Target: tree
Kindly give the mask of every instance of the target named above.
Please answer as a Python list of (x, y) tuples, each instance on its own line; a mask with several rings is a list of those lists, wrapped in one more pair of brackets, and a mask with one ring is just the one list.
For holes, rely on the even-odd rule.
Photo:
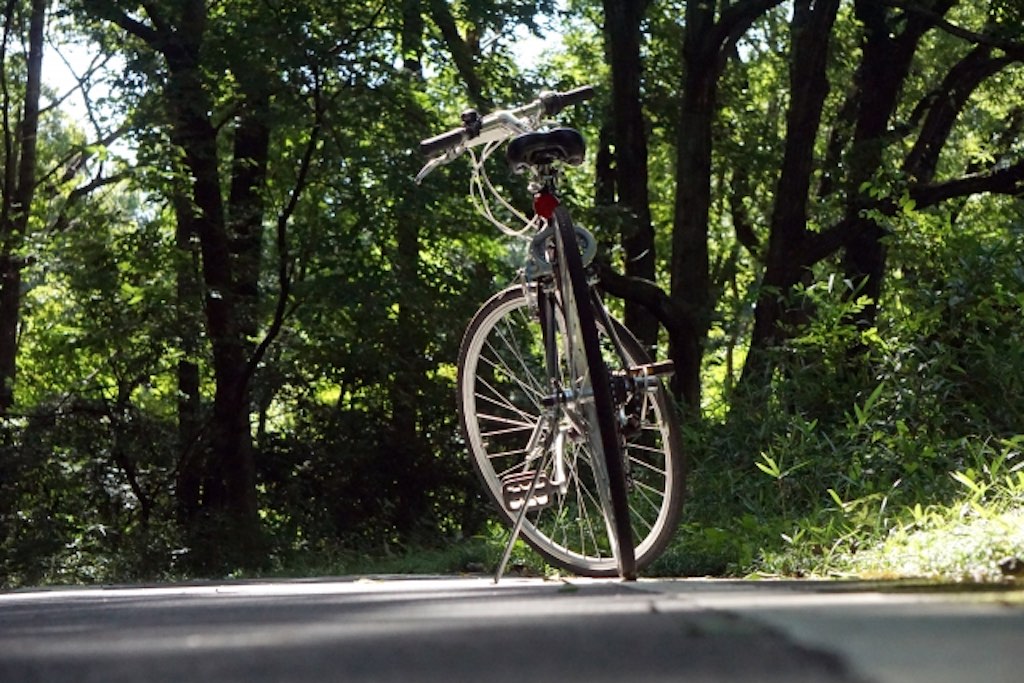
[[(960, 178), (934, 183), (936, 164), (969, 97), (987, 79), (1021, 58), (1021, 44), (957, 26), (942, 18), (958, 3), (951, 0), (939, 0), (924, 4), (861, 0), (853, 5), (863, 29), (861, 56), (848, 95), (833, 123), (828, 156), (817, 162), (815, 142), (822, 127), (822, 113), (827, 92), (828, 48), (838, 4), (797, 3), (792, 25), (791, 90), (787, 134), (787, 149), (777, 190), (765, 270), (743, 382), (749, 386), (764, 385), (769, 368), (764, 350), (786, 339), (787, 329), (803, 315), (798, 308), (788, 308), (794, 286), (812, 275), (811, 268), (841, 250), (845, 275), (853, 291), (870, 299), (856, 322), (863, 327), (873, 324), (885, 271), (885, 228), (878, 216), (893, 214), (910, 199), (921, 209), (946, 200), (984, 192), (1020, 193), (1021, 161), (984, 173), (975, 169)], [(902, 99), (913, 92), (909, 80), (924, 37), (935, 30), (952, 35), (972, 48), (954, 62), (920, 64), (920, 68), (933, 69), (932, 86), (911, 108), (908, 122), (895, 121)], [(819, 194), (826, 197), (840, 192), (845, 207), (841, 218), (824, 230), (811, 230), (808, 207), (814, 174), (823, 162), (826, 175)], [(899, 144), (910, 146), (897, 174), (878, 173), (899, 151)], [(994, 21), (999, 2), (989, 6), (988, 27), (998, 26)]]
[[(735, 45), (750, 25), (782, 0), (750, 0), (725, 6), (720, 10), (706, 2), (687, 2), (685, 8), (678, 109), (672, 119), (676, 133), (675, 158), (676, 188), (671, 244), (670, 291), (665, 293), (651, 279), (632, 277), (621, 279), (607, 272), (606, 285), (612, 293), (642, 304), (667, 329), (670, 348), (669, 353), (675, 364), (674, 393), (681, 398), (690, 416), (696, 417), (700, 411), (703, 351), (715, 304), (708, 244), (708, 226), (712, 195), (711, 170), (713, 147), (713, 127), (719, 104), (717, 98), (719, 80)], [(646, 162), (638, 155), (638, 163), (633, 166), (633, 174), (646, 180)], [(630, 117), (630, 110), (623, 104), (616, 109), (616, 116)], [(627, 119), (617, 125), (636, 129), (635, 119)], [(625, 26), (637, 26), (635, 14), (632, 23), (626, 21)], [(622, 88), (624, 99), (628, 90)]]
[(190, 177), (188, 200), (177, 205), (186, 212), (177, 218), (187, 233), (198, 237), (202, 256), (206, 325), (212, 348), (216, 390), (210, 429), (210, 440), (204, 472), (202, 505), (213, 514), (224, 513), (243, 548), (250, 549), (258, 535), (256, 511), (254, 464), (252, 460), (248, 405), (249, 395), (246, 347), (238, 291), (246, 288), (232, 261), (232, 240), (221, 185), (217, 131), (210, 117), (214, 108), (202, 69), (208, 17), (205, 3), (197, 1), (182, 3), (177, 13), (159, 5), (149, 5), (145, 11), (149, 24), (139, 20), (113, 2), (86, 2), (86, 6), (98, 17), (112, 21), (164, 59), (167, 70), (164, 94), (173, 142), (181, 148)]
[[(808, 232), (808, 207), (816, 148), (815, 144), (828, 91), (826, 72), (832, 27), (839, 7), (838, 0), (795, 2), (791, 27), (790, 79), (789, 88), (791, 97), (788, 111), (784, 155), (774, 199), (764, 277), (761, 285), (764, 292), (758, 299), (752, 342), (754, 348), (772, 335), (764, 329), (784, 321), (781, 306), (786, 299), (784, 292), (798, 283), (807, 273), (805, 264), (799, 257), (799, 251)], [(744, 367), (745, 376), (750, 377), (759, 360), (755, 352)]]
[[(813, 267), (842, 252), (845, 274), (855, 292), (877, 303), (885, 267), (884, 229), (870, 211), (893, 215), (903, 191), (918, 207), (982, 191), (1016, 193), (1019, 164), (1009, 163), (983, 179), (975, 172), (959, 181), (936, 184), (930, 178), (957, 115), (980, 84), (1018, 60), (1018, 46), (1007, 33), (963, 28), (942, 18), (956, 2), (911, 3), (864, 0), (854, 3), (853, 22), (837, 0), (794, 1), (788, 29), (789, 74), (786, 128), (781, 133), (777, 183), (760, 186), (769, 201), (767, 239), (759, 239), (742, 203), (761, 199), (730, 197), (731, 217), (712, 214), (715, 193), (751, 191), (751, 158), (726, 157), (714, 141), (732, 137), (717, 130), (723, 105), (718, 91), (731, 63), (753, 74), (738, 46), (751, 29), (768, 32), (778, 0), (750, 0), (720, 6), (697, 1), (685, 4), (678, 114), (674, 117), (676, 186), (669, 293), (647, 281), (606, 273), (606, 285), (614, 294), (643, 303), (666, 328), (676, 369), (674, 389), (694, 416), (699, 411), (706, 342), (725, 277), (739, 266), (734, 255), (711, 262), (709, 222), (730, 220), (737, 241), (751, 251), (758, 294), (741, 385), (749, 394), (766, 385), (772, 361), (766, 351), (786, 339), (811, 313), (793, 296), (796, 289), (813, 281)], [(957, 63), (921, 63), (918, 48), (923, 36), (938, 29), (978, 47)], [(901, 189), (880, 190), (878, 171), (900, 141), (919, 133), (903, 166), (908, 183)], [(913, 69), (950, 69), (913, 108), (908, 124), (892, 120), (908, 106), (904, 99)], [(837, 67), (857, 42), (837, 44), (836, 36), (861, 32), (860, 60), (850, 73)], [(845, 99), (833, 110), (831, 78), (851, 78)], [(859, 326), (870, 326), (877, 304), (869, 304), (859, 312)], [(1001, 17), (1000, 27), (1007, 27), (1005, 3), (992, 3), (989, 17)], [(729, 101), (725, 105), (757, 113), (761, 104)], [(729, 186), (717, 184), (713, 163), (725, 164), (719, 177), (731, 179)], [(822, 130), (833, 131), (823, 154)], [(833, 206), (842, 207), (838, 220), (827, 217)], [(826, 200), (819, 211), (812, 203), (815, 197)], [(814, 227), (833, 220), (826, 230)]]
[(682, 48), (684, 69), (676, 146), (677, 182), (673, 230), (671, 275), (672, 323), (669, 332), (677, 375), (674, 388), (691, 411), (699, 411), (701, 395), (701, 372), (704, 344), (714, 305), (708, 248), (708, 225), (711, 197), (711, 175), (713, 124), (718, 108), (717, 92), (719, 79), (735, 44), (754, 21), (780, 2), (773, 0), (749, 0), (725, 6), (718, 15), (713, 5), (693, 0), (686, 5), (686, 34)]
[[(303, 189), (317, 136), (316, 106), (320, 86), (316, 62), (310, 65), (308, 98), (315, 113), (293, 188), (276, 219), (280, 257), (278, 306), (262, 341), (255, 341), (261, 326), (258, 312), (271, 131), (270, 100), (281, 88), (289, 56), (278, 51), (288, 43), (280, 39), (280, 31), (293, 36), (306, 18), (303, 7), (287, 13), (258, 14), (258, 8), (242, 1), (218, 12), (201, 0), (178, 3), (150, 3), (137, 15), (133, 5), (109, 0), (85, 0), (83, 6), (89, 15), (115, 25), (133, 39), (132, 48), (161, 62), (146, 74), (159, 96), (171, 144), (180, 151), (185, 182), (172, 188), (170, 197), (182, 239), (195, 236), (199, 249), (205, 331), (210, 347), (215, 388), (211, 413), (204, 426), (204, 446), (186, 449), (179, 478), (181, 515), (195, 528), (211, 522), (216, 540), (207, 538), (204, 550), (214, 554), (201, 561), (258, 562), (259, 529), (256, 494), (256, 471), (251, 438), (250, 408), (252, 375), (280, 328), (290, 280), (286, 232), (296, 202)], [(238, 27), (247, 21), (244, 40), (262, 42), (264, 49), (250, 53), (227, 48), (231, 40), (244, 37)], [(233, 125), (225, 128), (214, 118), (226, 109), (233, 114)], [(194, 371), (183, 365), (181, 381), (195, 388)], [(232, 133), (231, 149), (225, 161), (222, 142), (224, 130)], [(233, 89), (217, 79), (216, 74), (231, 73)], [(227, 558), (215, 557), (224, 550)]]
[[(0, 55), (0, 83), (3, 95), (3, 156), (4, 176), (0, 209), (0, 416), (10, 408), (14, 400), (23, 259), (21, 248), (28, 228), (37, 182), (37, 136), (39, 128), (44, 30), (48, 1), (33, 0), (27, 8), (18, 0), (7, 0), (4, 7), (4, 24)], [(22, 64), (10, 52), (17, 28), (24, 25), (24, 11), (28, 9), (27, 57)], [(24, 91), (17, 93), (10, 79), (12, 71), (24, 78)]]

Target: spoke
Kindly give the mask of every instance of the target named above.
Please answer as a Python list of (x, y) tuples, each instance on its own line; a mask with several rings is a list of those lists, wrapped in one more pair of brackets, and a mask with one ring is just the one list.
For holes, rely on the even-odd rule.
[[(602, 510), (602, 507), (599, 496), (596, 498), (594, 492), (588, 487), (583, 487), (583, 489), (586, 493), (589, 500), (598, 510)], [(599, 486), (596, 476), (594, 476), (594, 486)], [(594, 469), (590, 468), (592, 475)], [(573, 470), (578, 473), (578, 468)]]
[(490, 460), (495, 460), (502, 458), (517, 456), (521, 455), (524, 460), (528, 454), (526, 448), (521, 448), (501, 452), (491, 453), (487, 453), (487, 458)]
[[(519, 378), (505, 362), (502, 358), (494, 359), (487, 356), (481, 355), (480, 360), (484, 362), (497, 372), (504, 374), (512, 383), (518, 386), (531, 401), (538, 410), (540, 409), (540, 400), (544, 397), (545, 393), (539, 388), (539, 384), (532, 376), (528, 375), (529, 379), (535, 380), (531, 382), (526, 382)], [(480, 382), (485, 383), (483, 378), (478, 377)]]
[[(551, 541), (571, 553), (586, 557), (601, 558), (600, 543), (594, 530), (592, 522), (593, 511), (589, 508), (587, 500), (593, 501), (593, 497), (584, 483), (572, 461), (567, 464), (567, 477), (569, 488), (567, 495), (559, 496), (557, 507), (539, 511), (531, 523)], [(545, 467), (550, 466), (550, 460), (545, 460)], [(593, 552), (588, 550), (588, 544), (593, 546)]]
[[(656, 496), (659, 500), (664, 501), (667, 496), (667, 493), (664, 488), (664, 482), (656, 482), (653, 484), (649, 482), (635, 479), (631, 479), (631, 494), (636, 493), (640, 495), (647, 495), (648, 492)], [(662, 503), (659, 503), (654, 506), (660, 509)]]
[(495, 473), (499, 481), (503, 480), (506, 476), (514, 472), (515, 470), (520, 469), (525, 467), (525, 462), (517, 461), (510, 466), (499, 472), (495, 469)]
[(649, 445), (637, 442), (628, 442), (626, 445), (626, 449), (630, 450), (643, 451), (653, 453), (661, 457), (664, 452), (662, 448)]
[[(655, 512), (655, 519), (660, 511), (666, 496), (660, 491), (651, 487), (635, 482), (634, 492), (640, 496), (649, 506), (651, 510)], [(652, 492), (660, 498), (661, 502), (657, 502), (648, 495), (648, 492)], [(632, 504), (630, 509), (633, 509)]]
[[(529, 365), (523, 357), (520, 351), (520, 345), (513, 341), (509, 341), (510, 336), (515, 336), (513, 331), (503, 329), (499, 330), (496, 329), (497, 336), (504, 342), (505, 347), (515, 359), (522, 369), (524, 375), (529, 378), (535, 380), (535, 384), (541, 396), (543, 393), (543, 388), (536, 380), (535, 372), (530, 369)], [(535, 336), (529, 332), (530, 327), (535, 323), (524, 320), (527, 331), (524, 335), (531, 338)], [(510, 376), (518, 377), (518, 373), (514, 372), (510, 366), (504, 365)], [(497, 354), (497, 350), (493, 346), (489, 339), (486, 344), (490, 348)], [(529, 341), (536, 341), (536, 338)], [(510, 327), (509, 324), (504, 327)]]
[(577, 475), (574, 479), (577, 507), (577, 524), (579, 528), (578, 532), (580, 536), (580, 547), (579, 552), (584, 555), (587, 555), (586, 541), (588, 536), (593, 543), (595, 555), (599, 557), (599, 544), (592, 526), (589, 513), (585, 502), (586, 496), (582, 494), (587, 491)]
[(499, 415), (495, 415), (487, 413), (478, 413), (478, 417), (480, 421), (492, 422), (505, 425), (517, 426), (523, 429), (533, 429), (535, 425), (526, 422)]
[(574, 456), (571, 460), (570, 471), (572, 472), (575, 483), (577, 501), (580, 512), (579, 518), (586, 521), (586, 527), (590, 537), (594, 541), (595, 550), (600, 558), (599, 544), (591, 522), (592, 513), (587, 503), (588, 499), (603, 521), (602, 506), (598, 498), (596, 498), (590, 488), (584, 485), (577, 463), (581, 460), (579, 456), (580, 447), (573, 448)]
[[(515, 331), (507, 329), (500, 329), (496, 327), (493, 331), (493, 335), (489, 335), (485, 342), (486, 347), (496, 356), (502, 358), (502, 364), (510, 375), (519, 375), (520, 371), (528, 377), (534, 377), (536, 373), (530, 366), (523, 354), (522, 349), (523, 344), (518, 343)], [(520, 336), (524, 337), (527, 345), (532, 346), (536, 343), (535, 335), (529, 331), (525, 331)], [(505, 360), (505, 356), (511, 356), (521, 370), (517, 372), (510, 363)], [(503, 327), (508, 329), (508, 324)]]
[(630, 508), (631, 516), (631, 523), (635, 528), (638, 523), (645, 528), (644, 532), (641, 534), (636, 534), (636, 539), (641, 542), (650, 534), (654, 527), (652, 523), (648, 522), (646, 518), (631, 505)]
[(491, 438), (497, 436), (502, 436), (520, 433), (524, 431), (528, 431), (532, 432), (534, 428), (532, 425), (521, 425), (519, 426), (513, 427), (506, 429), (490, 431), (491, 432), (481, 432), (481, 437), (485, 439)]
[(649, 471), (654, 473), (664, 478), (667, 474), (666, 470), (660, 468), (651, 463), (637, 458), (630, 455), (628, 459), (631, 464), (635, 464), (644, 468)]
[(530, 413), (512, 403), (492, 386), (482, 379), (478, 381), (494, 396), (479, 391), (475, 391), (474, 396), (492, 405), (503, 408), (520, 416), (525, 421), (535, 421), (540, 418), (536, 414)]

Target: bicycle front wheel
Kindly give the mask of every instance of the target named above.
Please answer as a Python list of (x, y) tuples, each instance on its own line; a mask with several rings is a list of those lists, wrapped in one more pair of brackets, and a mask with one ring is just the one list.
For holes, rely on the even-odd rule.
[[(577, 418), (564, 408), (563, 394), (555, 397), (545, 358), (545, 339), (536, 311), (550, 305), (553, 314), (548, 347), (558, 350), (558, 384), (567, 385), (569, 375), (565, 317), (560, 306), (541, 300), (550, 295), (534, 287), (513, 286), (492, 297), (472, 319), (461, 347), (458, 378), (460, 415), (474, 468), (505, 523), (511, 525), (522, 504), (529, 504), (521, 536), (550, 563), (584, 576), (611, 577), (621, 573), (603, 508), (593, 463), (603, 460)], [(625, 437), (622, 457), (627, 469), (627, 496), (637, 570), (644, 568), (659, 555), (674, 534), (682, 503), (684, 462), (671, 399), (658, 381), (629, 403), (631, 429)], [(604, 358), (639, 367), (650, 362), (639, 344), (618, 321), (598, 319), (597, 328)], [(539, 473), (533, 502), (510, 491)]]
[(625, 469), (621, 453), (616, 412), (611, 389), (611, 375), (599, 342), (594, 306), (599, 305), (596, 299), (592, 301), (590, 288), (582, 262), (575, 230), (568, 213), (563, 207), (558, 207), (553, 216), (557, 249), (556, 279), (565, 322), (566, 355), (568, 359), (571, 403), (575, 408), (575, 421), (586, 433), (594, 456), (592, 465), (614, 554), (617, 560), (620, 575), (629, 581), (636, 578), (636, 565), (626, 488)]

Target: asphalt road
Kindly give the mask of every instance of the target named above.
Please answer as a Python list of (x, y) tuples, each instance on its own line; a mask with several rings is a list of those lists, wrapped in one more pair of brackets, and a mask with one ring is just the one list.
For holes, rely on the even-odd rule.
[(510, 578), (496, 586), (488, 579), (466, 578), (418, 579), (378, 578), (126, 588), (68, 589), (0, 594), (0, 682), (243, 681), (247, 683), (325, 681), (565, 682), (704, 681), (869, 682), (1024, 681), (1024, 606), (1009, 593), (982, 600), (977, 594), (881, 593), (869, 587), (829, 583), (734, 582), (705, 580), (618, 582), (574, 581), (569, 583)]

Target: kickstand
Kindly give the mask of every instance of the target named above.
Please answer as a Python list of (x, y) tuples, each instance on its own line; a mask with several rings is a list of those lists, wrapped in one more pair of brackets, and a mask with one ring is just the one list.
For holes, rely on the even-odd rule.
[(501, 561), (498, 567), (494, 580), (495, 585), (499, 583), (504, 573), (514, 545), (518, 538), (526, 513), (529, 508), (529, 503), (533, 498), (543, 468), (538, 467), (534, 473), (527, 493), (523, 500), (523, 504), (518, 513)]

